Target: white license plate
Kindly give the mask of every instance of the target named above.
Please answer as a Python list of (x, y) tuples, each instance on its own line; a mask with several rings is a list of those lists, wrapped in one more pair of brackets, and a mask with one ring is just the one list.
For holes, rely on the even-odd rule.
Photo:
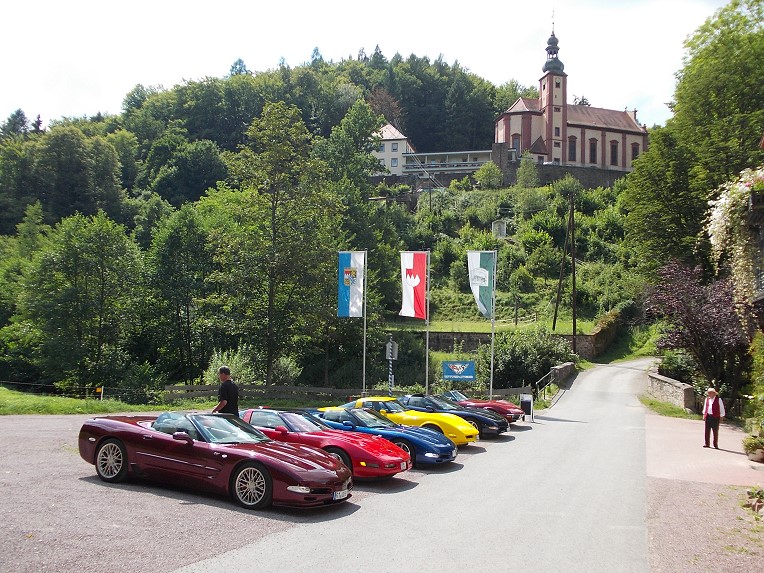
[(400, 465), (401, 470), (406, 470), (407, 468), (407, 462), (401, 462)]
[(347, 498), (349, 491), (350, 490), (344, 489), (346, 490), (342, 490), (333, 492), (333, 499), (335, 500), (339, 500)]
[(455, 448), (453, 451), (453, 457), (456, 457), (457, 455), (457, 451)]

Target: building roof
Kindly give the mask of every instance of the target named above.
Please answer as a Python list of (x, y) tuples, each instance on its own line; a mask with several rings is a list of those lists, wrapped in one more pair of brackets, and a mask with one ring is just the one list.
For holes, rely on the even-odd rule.
[(505, 113), (509, 113), (528, 112), (528, 111), (537, 112), (539, 111), (539, 102), (537, 98), (533, 98), (519, 97), (510, 107)]
[(637, 114), (626, 111), (620, 111), (581, 105), (569, 105), (567, 107), (567, 123), (579, 126), (601, 128), (613, 130), (617, 130), (636, 131), (641, 133), (645, 131), (643, 127), (638, 124), (634, 117)]
[(402, 133), (390, 124), (388, 123), (380, 129), (377, 133), (381, 138), (383, 140), (394, 140), (398, 139), (403, 140), (408, 139)]
[(529, 152), (533, 154), (541, 154), (545, 155), (548, 154), (548, 150), (542, 137), (540, 135), (529, 149)]

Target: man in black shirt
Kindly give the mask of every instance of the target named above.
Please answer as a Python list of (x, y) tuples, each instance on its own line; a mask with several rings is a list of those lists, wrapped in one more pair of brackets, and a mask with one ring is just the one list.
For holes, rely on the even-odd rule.
[(221, 383), (218, 394), (219, 403), (213, 408), (212, 412), (230, 413), (238, 416), (238, 396), (239, 398), (238, 388), (231, 378), (230, 368), (227, 366), (220, 366), (217, 372), (217, 376)]

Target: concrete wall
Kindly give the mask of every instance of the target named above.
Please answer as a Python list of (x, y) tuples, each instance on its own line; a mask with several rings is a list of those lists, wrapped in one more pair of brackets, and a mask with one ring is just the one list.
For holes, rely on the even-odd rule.
[(694, 388), (690, 385), (678, 381), (658, 374), (653, 372), (648, 372), (647, 394), (657, 400), (675, 405), (686, 410), (692, 411), (696, 411), (696, 398)]

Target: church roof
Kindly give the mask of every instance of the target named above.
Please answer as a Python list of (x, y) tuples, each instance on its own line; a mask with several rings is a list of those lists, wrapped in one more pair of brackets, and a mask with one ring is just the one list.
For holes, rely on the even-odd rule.
[(388, 123), (380, 129), (377, 133), (381, 138), (383, 140), (391, 140), (400, 139), (405, 140), (406, 136), (404, 135), (397, 129)]
[(633, 114), (627, 111), (620, 111), (581, 105), (569, 105), (567, 107), (567, 124), (586, 127), (601, 128), (607, 129), (644, 132), (644, 128), (637, 123)]
[(538, 99), (532, 98), (520, 97), (515, 102), (505, 113), (512, 113), (532, 111), (539, 112), (539, 103)]

